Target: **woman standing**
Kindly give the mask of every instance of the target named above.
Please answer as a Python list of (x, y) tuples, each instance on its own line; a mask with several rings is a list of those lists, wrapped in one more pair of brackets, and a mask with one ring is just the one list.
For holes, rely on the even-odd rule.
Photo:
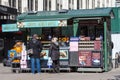
[(55, 73), (59, 73), (60, 72), (59, 67), (60, 67), (59, 62), (60, 53), (59, 52), (59, 45), (58, 40), (55, 36), (53, 39), (52, 37), (52, 40), (49, 51), (49, 56), (52, 60), (53, 61), (52, 66), (53, 66), (53, 70)]

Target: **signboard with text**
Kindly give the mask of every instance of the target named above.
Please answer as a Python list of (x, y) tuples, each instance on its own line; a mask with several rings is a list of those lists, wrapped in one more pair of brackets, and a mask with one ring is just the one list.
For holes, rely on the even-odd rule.
[(19, 29), (16, 24), (3, 24), (2, 27), (2, 32), (12, 32), (19, 31)]
[(20, 22), (16, 23), (20, 25), (21, 24), (24, 26), (18, 28), (28, 28), (41, 27), (55, 27), (59, 26), (59, 27), (63, 26), (67, 26), (67, 20), (61, 20), (59, 21), (35, 21), (29, 22), (31, 21), (27, 22)]

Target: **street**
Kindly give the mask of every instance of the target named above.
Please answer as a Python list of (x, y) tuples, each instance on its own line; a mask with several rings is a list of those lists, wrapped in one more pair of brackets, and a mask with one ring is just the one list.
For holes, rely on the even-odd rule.
[(9, 67), (3, 67), (2, 63), (1, 65), (0, 63), (0, 70), (1, 68), (0, 72), (0, 76), (1, 80), (120, 80), (120, 79), (116, 78), (116, 76), (120, 77), (120, 68), (114, 69), (110, 70), (112, 71), (101, 73), (89, 73), (73, 72), (64, 72), (56, 73), (42, 72), (39, 74), (33, 74), (28, 72), (26, 73), (13, 73), (11, 72), (11, 68)]

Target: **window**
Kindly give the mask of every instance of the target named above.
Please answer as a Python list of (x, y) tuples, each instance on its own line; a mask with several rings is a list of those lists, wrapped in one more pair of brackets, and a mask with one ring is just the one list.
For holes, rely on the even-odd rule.
[(86, 9), (89, 9), (89, 0), (86, 0)]
[(83, 5), (81, 4), (83, 4), (83, 0), (81, 0), (80, 3), (80, 8), (81, 10)]
[(9, 6), (12, 7), (16, 7), (16, 0), (9, 0)]
[(43, 11), (46, 11), (47, 9), (47, 0), (43, 0)]
[(22, 12), (22, 7), (21, 9), (22, 3), (21, 5), (21, 0), (18, 0), (18, 11), (21, 12)]
[(51, 10), (51, 0), (49, 0), (49, 10)]
[(100, 1), (97, 1), (97, 6), (99, 9), (100, 5)]
[(35, 0), (35, 11), (38, 11), (38, 0)]
[(59, 10), (59, 2), (60, 1), (56, 0), (56, 10)]
[(28, 9), (29, 11), (33, 11), (33, 0), (28, 0)]
[(13, 3), (12, 7), (16, 7), (16, 0), (13, 0), (12, 4)]
[(69, 0), (69, 10), (71, 10), (71, 0)]
[(12, 4), (12, 0), (9, 0), (9, 5), (11, 8)]
[(77, 9), (79, 9), (79, 4), (80, 6), (79, 2), (81, 1), (77, 0)]
[(96, 8), (95, 7), (95, 0), (92, 0), (92, 9)]

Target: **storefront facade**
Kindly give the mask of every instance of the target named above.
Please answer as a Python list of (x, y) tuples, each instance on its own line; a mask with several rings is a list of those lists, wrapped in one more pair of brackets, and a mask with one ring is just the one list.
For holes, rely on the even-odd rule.
[(7, 53), (8, 49), (10, 49), (11, 46), (10, 41), (11, 43), (13, 38), (14, 34), (15, 33), (4, 32), (6, 33), (2, 32), (2, 24), (5, 24), (16, 23), (17, 11), (17, 9), (8, 7), (6, 6), (0, 5), (0, 38), (2, 46), (1, 44), (0, 49), (0, 54), (1, 52), (0, 57), (0, 61), (2, 61), (2, 59), (7, 57)]

